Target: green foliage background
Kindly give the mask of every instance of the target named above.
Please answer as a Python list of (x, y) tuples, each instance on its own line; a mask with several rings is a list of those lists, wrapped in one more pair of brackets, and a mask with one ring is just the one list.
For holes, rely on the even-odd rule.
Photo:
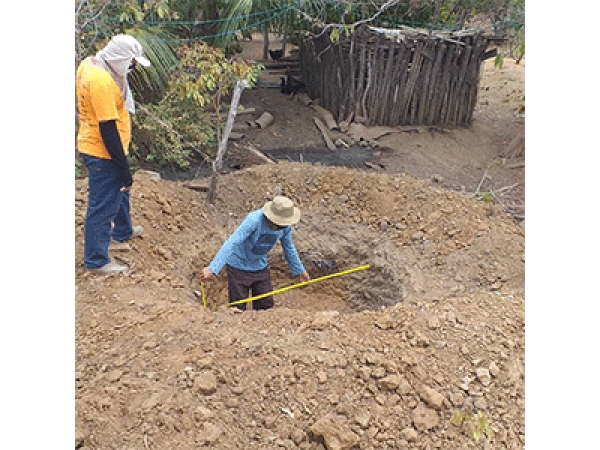
[[(241, 50), (234, 37), (240, 31), (255, 30), (277, 33), (294, 42), (317, 22), (324, 24), (336, 24), (331, 33), (350, 32), (357, 21), (373, 18), (372, 24), (387, 27), (405, 25), (429, 28), (457, 29), (473, 18), (482, 18), (493, 25), (495, 33), (512, 36), (510, 51), (501, 53), (500, 59), (509, 56), (520, 60), (525, 53), (524, 32), (525, 0), (399, 0), (380, 15), (379, 9), (387, 0), (230, 0), (75, 0), (75, 68), (85, 58), (94, 54), (116, 34), (123, 33), (133, 35), (142, 43), (146, 55), (153, 65), (149, 68), (136, 68), (129, 78), (139, 109), (132, 117), (133, 125), (132, 153), (138, 161), (148, 160), (161, 165), (172, 164), (182, 168), (189, 166), (191, 159), (200, 156), (206, 159), (214, 154), (222, 126), (220, 114), (237, 79), (244, 78), (252, 86), (261, 70), (261, 66), (232, 61), (229, 56)], [(80, 165), (76, 164), (76, 173), (80, 171)]]

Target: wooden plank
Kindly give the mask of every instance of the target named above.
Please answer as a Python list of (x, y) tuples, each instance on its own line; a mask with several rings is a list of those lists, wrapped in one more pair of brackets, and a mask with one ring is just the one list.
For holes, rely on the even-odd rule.
[(361, 107), (362, 96), (364, 89), (364, 84), (365, 80), (367, 44), (363, 40), (359, 44), (359, 54), (358, 77), (355, 98), (355, 116), (362, 116), (363, 114)]
[(360, 101), (361, 103), (361, 107), (363, 112), (363, 116), (368, 120), (369, 111), (367, 107), (367, 97), (371, 90), (373, 83), (373, 55), (374, 51), (373, 46), (369, 46), (367, 52), (367, 66), (366, 83), (362, 97)]
[(407, 125), (412, 125), (410, 117), (410, 111), (412, 96), (415, 87), (419, 76), (422, 59), (421, 52), (425, 44), (420, 41), (416, 46), (414, 55), (411, 63), (409, 79), (405, 88), (402, 105), (401, 106), (404, 117), (408, 120)]
[(381, 107), (377, 119), (378, 123), (382, 125), (387, 121), (385, 120), (388, 110), (388, 106), (391, 102), (392, 90), (392, 80), (395, 78), (392, 72), (395, 60), (395, 58), (400, 56), (396, 49), (398, 48), (394, 42), (390, 40), (388, 46), (388, 53), (383, 75), (384, 79), (381, 89)]
[(440, 42), (436, 49), (436, 58), (432, 70), (430, 90), (428, 98), (429, 109), (425, 119), (425, 123), (432, 125), (436, 124), (435, 120), (436, 114), (439, 108), (440, 86), (442, 78), (441, 70), (442, 61), (446, 51), (447, 46), (444, 41), (440, 41)]
[(356, 49), (356, 33), (352, 33), (350, 40), (350, 46), (348, 51), (349, 71), (349, 83), (347, 95), (347, 106), (346, 110), (348, 115), (356, 110), (355, 105), (356, 83), (356, 68), (355, 63), (356, 57), (355, 53)]
[(382, 89), (385, 78), (385, 60), (384, 56), (387, 49), (385, 36), (382, 34), (378, 34), (376, 41), (376, 48), (373, 53), (372, 70), (372, 85), (367, 99), (368, 111), (368, 124), (373, 125), (378, 125), (378, 117), (382, 102)]
[(461, 104), (464, 97), (463, 87), (467, 69), (470, 62), (470, 58), (473, 48), (471, 45), (466, 45), (461, 53), (460, 64), (460, 70), (455, 87), (450, 100), (451, 102), (451, 107), (450, 120), (452, 125), (460, 125), (459, 117)]
[(472, 93), (464, 121), (467, 124), (471, 124), (479, 90), (480, 69), (481, 69), (482, 56), (487, 48), (489, 41), (484, 36), (480, 36), (474, 50), (472, 67), (470, 69), (469, 78), (471, 79), (470, 88)]
[(455, 61), (460, 51), (455, 45), (451, 45), (448, 49), (444, 71), (444, 77), (442, 83), (443, 91), (440, 106), (439, 119), (437, 123), (440, 125), (446, 125), (448, 122), (448, 113), (450, 104), (449, 99), (453, 86), (453, 74), (451, 68), (455, 65)]
[(404, 94), (406, 86), (406, 82), (410, 74), (409, 73), (408, 69), (413, 60), (414, 52), (413, 53), (414, 44), (409, 44), (401, 43), (401, 50), (402, 53), (397, 66), (397, 87), (394, 98), (394, 104), (389, 125), (395, 125), (404, 124), (404, 111), (402, 107), (404, 103)]
[(327, 126), (331, 130), (339, 128), (333, 116), (330, 111), (319, 105), (311, 104), (310, 106), (313, 110), (319, 114)]
[(334, 54), (336, 61), (336, 102), (337, 106), (334, 110), (336, 113), (336, 119), (339, 123), (345, 116), (345, 104), (347, 93), (346, 87), (347, 83), (346, 76), (347, 78), (347, 69), (345, 66), (345, 60), (342, 47), (341, 45), (337, 45), (334, 49)]
[(327, 131), (327, 129), (325, 125), (319, 118), (313, 116), (313, 120), (317, 127), (321, 133), (327, 146), (329, 150), (333, 151), (337, 150)]
[(399, 96), (399, 85), (401, 77), (400, 71), (405, 55), (406, 47), (402, 44), (395, 45), (394, 58), (390, 72), (388, 75), (390, 79), (389, 82), (389, 87), (388, 94), (386, 98), (386, 106), (384, 112), (382, 123), (384, 125), (396, 125), (393, 122), (393, 116)]
[[(429, 89), (431, 82), (434, 60), (434, 58), (427, 58), (424, 60), (420, 77), (421, 81), (421, 85), (417, 92), (418, 95), (416, 99), (417, 104), (416, 119), (416, 124), (420, 125), (424, 124), (425, 113), (428, 111), (430, 106)], [(425, 51), (432, 55), (435, 55), (436, 40), (428, 40)]]

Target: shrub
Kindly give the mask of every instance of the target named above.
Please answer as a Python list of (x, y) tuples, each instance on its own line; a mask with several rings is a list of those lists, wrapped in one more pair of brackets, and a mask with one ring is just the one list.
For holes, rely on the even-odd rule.
[(139, 159), (154, 162), (162, 166), (169, 164), (174, 164), (183, 169), (189, 166), (191, 158), (198, 155), (205, 157), (212, 154), (216, 144), (215, 130), (212, 117), (200, 108), (191, 100), (182, 99), (171, 89), (157, 105), (150, 104), (138, 106), (136, 114), (132, 115), (132, 151)]

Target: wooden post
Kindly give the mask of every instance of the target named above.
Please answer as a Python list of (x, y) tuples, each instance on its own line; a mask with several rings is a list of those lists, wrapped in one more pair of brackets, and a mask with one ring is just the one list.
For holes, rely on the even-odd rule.
[(224, 133), (223, 134), (222, 139), (219, 145), (216, 158), (213, 162), (213, 172), (209, 189), (207, 200), (209, 203), (213, 203), (217, 193), (218, 175), (222, 167), (223, 157), (227, 147), (227, 142), (231, 133), (237, 112), (239, 101), (242, 93), (248, 83), (246, 80), (239, 80), (236, 84)]

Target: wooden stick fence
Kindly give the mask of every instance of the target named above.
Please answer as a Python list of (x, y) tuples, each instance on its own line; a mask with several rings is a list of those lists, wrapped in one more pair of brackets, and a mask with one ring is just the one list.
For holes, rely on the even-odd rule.
[(439, 32), (431, 34), (408, 28), (393, 31), (391, 35), (364, 25), (346, 38), (336, 43), (331, 42), (326, 32), (303, 41), (300, 47), (300, 59), (303, 79), (312, 98), (319, 98), (322, 105), (334, 115), (339, 122), (352, 116), (365, 118), (367, 125), (408, 125), (465, 126), (471, 123), (477, 98), (481, 61), (496, 55), (495, 50), (485, 52), (491, 39), (479, 33), (459, 32), (455, 33)]

